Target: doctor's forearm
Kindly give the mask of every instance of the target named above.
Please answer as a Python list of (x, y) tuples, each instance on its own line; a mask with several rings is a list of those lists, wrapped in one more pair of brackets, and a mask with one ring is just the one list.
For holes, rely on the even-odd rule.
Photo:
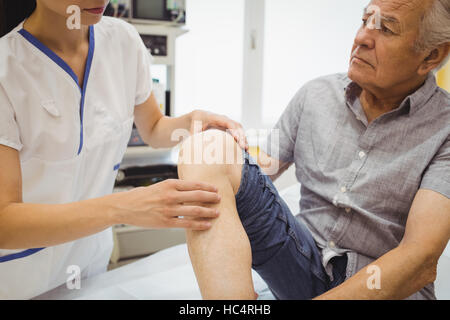
[(3, 208), (0, 212), (0, 249), (15, 249), (36, 248), (52, 246), (76, 240), (99, 232), (113, 225), (113, 213), (109, 204), (108, 206), (109, 198), (102, 198), (67, 204), (49, 205), (41, 204), (13, 203)]
[[(144, 141), (152, 147), (155, 148), (170, 148), (174, 147), (180, 143), (180, 135), (177, 134), (176, 130), (180, 129), (186, 133), (189, 132), (192, 118), (191, 113), (176, 118), (166, 117), (162, 117), (155, 125), (150, 133), (147, 138), (144, 138)], [(180, 131), (182, 134), (184, 133)]]
[[(409, 246), (399, 246), (360, 271), (352, 277), (337, 287), (316, 298), (319, 300), (396, 300), (405, 299), (435, 280), (437, 259), (418, 250), (417, 247)], [(379, 288), (376, 287), (377, 277), (379, 275), (380, 284)]]

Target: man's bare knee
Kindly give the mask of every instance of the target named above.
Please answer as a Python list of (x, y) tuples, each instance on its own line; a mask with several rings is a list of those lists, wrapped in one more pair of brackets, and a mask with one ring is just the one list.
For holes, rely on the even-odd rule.
[(184, 179), (191, 180), (204, 178), (213, 182), (214, 177), (226, 175), (229, 179), (236, 194), (239, 187), (243, 161), (242, 150), (231, 135), (225, 132), (217, 130), (210, 130), (192, 136), (182, 143), (179, 155), (178, 167), (178, 171), (180, 179)]

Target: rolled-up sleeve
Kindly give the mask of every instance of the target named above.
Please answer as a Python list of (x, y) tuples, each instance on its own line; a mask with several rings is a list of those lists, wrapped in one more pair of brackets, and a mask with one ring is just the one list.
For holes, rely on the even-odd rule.
[(421, 184), (421, 189), (425, 189), (434, 191), (439, 193), (445, 196), (450, 199), (450, 137), (448, 137), (446, 141), (440, 149), (426, 170), (423, 176)]
[(20, 151), (23, 146), (21, 142), (19, 128), (16, 121), (15, 117), (15, 113), (13, 108), (4, 90), (0, 84), (0, 144)]

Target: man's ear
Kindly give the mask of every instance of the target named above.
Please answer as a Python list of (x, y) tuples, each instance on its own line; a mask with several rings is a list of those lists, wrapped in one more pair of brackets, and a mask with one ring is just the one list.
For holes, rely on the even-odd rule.
[(446, 59), (450, 52), (450, 42), (448, 42), (432, 50), (425, 58), (422, 63), (419, 67), (418, 71), (419, 75), (425, 75), (435, 69)]

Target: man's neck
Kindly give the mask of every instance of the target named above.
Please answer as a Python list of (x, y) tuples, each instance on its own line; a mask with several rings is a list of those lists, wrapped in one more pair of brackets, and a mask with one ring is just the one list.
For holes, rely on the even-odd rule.
[(384, 114), (392, 111), (399, 107), (406, 97), (407, 97), (413, 93), (421, 87), (426, 79), (427, 78), (421, 78), (416, 80), (411, 84), (399, 88), (386, 93), (386, 90), (380, 90), (374, 91), (363, 88), (361, 92), (360, 97), (361, 104), (365, 113), (369, 124), (376, 119)]

